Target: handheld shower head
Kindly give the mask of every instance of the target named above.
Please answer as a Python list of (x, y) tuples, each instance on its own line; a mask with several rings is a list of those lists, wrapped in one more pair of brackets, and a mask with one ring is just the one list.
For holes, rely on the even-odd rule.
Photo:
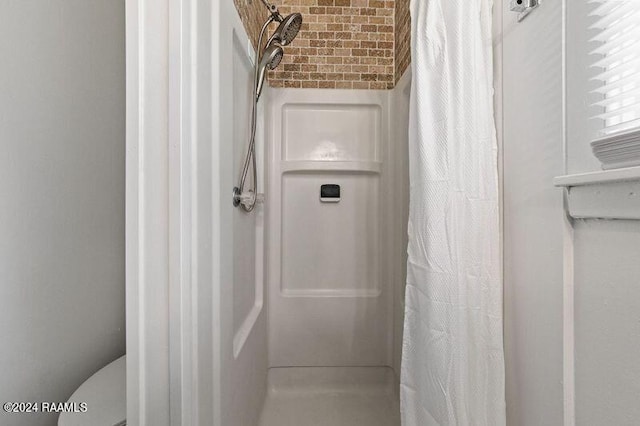
[[(255, 95), (252, 105), (251, 134), (248, 148), (238, 186), (233, 188), (233, 205), (247, 212), (252, 212), (258, 200), (257, 193), (258, 188), (257, 167), (255, 146), (257, 107), (265, 81), (267, 71), (275, 69), (280, 63), (284, 55), (283, 47), (291, 43), (300, 31), (302, 24), (302, 15), (298, 13), (289, 14), (286, 18), (281, 15), (275, 5), (270, 4), (268, 0), (261, 0), (269, 11), (270, 15), (263, 25), (259, 34), (254, 64), (254, 83)], [(269, 39), (265, 46), (263, 43), (264, 36), (272, 22), (279, 22), (277, 30)], [(245, 189), (246, 180), (251, 166), (253, 164), (253, 189)]]
[(284, 52), (281, 46), (276, 44), (274, 44), (267, 47), (262, 55), (258, 69), (256, 92), (256, 98), (259, 98), (263, 87), (267, 69), (272, 70), (278, 66), (283, 58)]
[(284, 46), (285, 46), (291, 43), (295, 38), (298, 34), (301, 28), (303, 20), (301, 13), (293, 13), (284, 18), (283, 18), (278, 27), (268, 42), (275, 41)]

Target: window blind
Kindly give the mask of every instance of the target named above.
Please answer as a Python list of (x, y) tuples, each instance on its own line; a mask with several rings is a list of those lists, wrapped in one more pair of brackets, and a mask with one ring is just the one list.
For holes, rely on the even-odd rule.
[(593, 10), (590, 15), (595, 22), (589, 27), (595, 35), (590, 41), (597, 45), (590, 53), (593, 78), (597, 85), (594, 93), (600, 94), (600, 100), (594, 103), (594, 113), (592, 118), (602, 121), (601, 136), (606, 137), (625, 134), (640, 129), (640, 0), (590, 0)]

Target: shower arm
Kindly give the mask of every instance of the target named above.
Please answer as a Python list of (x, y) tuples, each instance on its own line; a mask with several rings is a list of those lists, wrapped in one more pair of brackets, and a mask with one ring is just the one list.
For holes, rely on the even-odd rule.
[(274, 19), (279, 22), (282, 22), (283, 18), (278, 9), (277, 6), (271, 4), (266, 0), (262, 0), (263, 3), (268, 9)]

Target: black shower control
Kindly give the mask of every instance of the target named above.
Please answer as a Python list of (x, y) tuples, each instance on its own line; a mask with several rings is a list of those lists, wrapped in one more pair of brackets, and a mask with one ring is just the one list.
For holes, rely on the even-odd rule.
[(339, 202), (341, 195), (341, 190), (340, 185), (334, 184), (325, 184), (321, 185), (320, 192), (320, 200), (323, 202)]

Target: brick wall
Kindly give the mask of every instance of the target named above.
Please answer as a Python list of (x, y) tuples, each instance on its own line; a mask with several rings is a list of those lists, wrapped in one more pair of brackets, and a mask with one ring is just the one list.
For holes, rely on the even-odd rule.
[[(394, 58), (399, 53), (404, 54), (406, 42), (399, 46), (393, 45), (397, 35), (405, 37), (409, 32), (394, 26), (396, 12), (408, 13), (408, 0), (282, 0), (276, 3), (283, 15), (294, 12), (302, 13), (304, 22), (301, 32), (293, 43), (285, 48), (285, 56), (279, 67), (268, 76), (272, 87), (368, 89), (390, 89), (394, 87), (401, 65), (406, 69), (409, 60), (406, 55), (402, 57), (404, 64), (397, 64)], [(252, 40), (256, 44), (259, 31), (268, 13), (261, 1), (233, 0)]]
[[(257, 39), (262, 26), (268, 17), (268, 13), (266, 8), (263, 4), (261, 0), (233, 0), (236, 8), (238, 12), (250, 38), (256, 47)], [(270, 29), (272, 32), (275, 28), (274, 24)]]
[(410, 8), (410, 0), (395, 0), (395, 52), (394, 56), (395, 60), (395, 83), (399, 80), (410, 65), (411, 57), (410, 39), (411, 35)]

